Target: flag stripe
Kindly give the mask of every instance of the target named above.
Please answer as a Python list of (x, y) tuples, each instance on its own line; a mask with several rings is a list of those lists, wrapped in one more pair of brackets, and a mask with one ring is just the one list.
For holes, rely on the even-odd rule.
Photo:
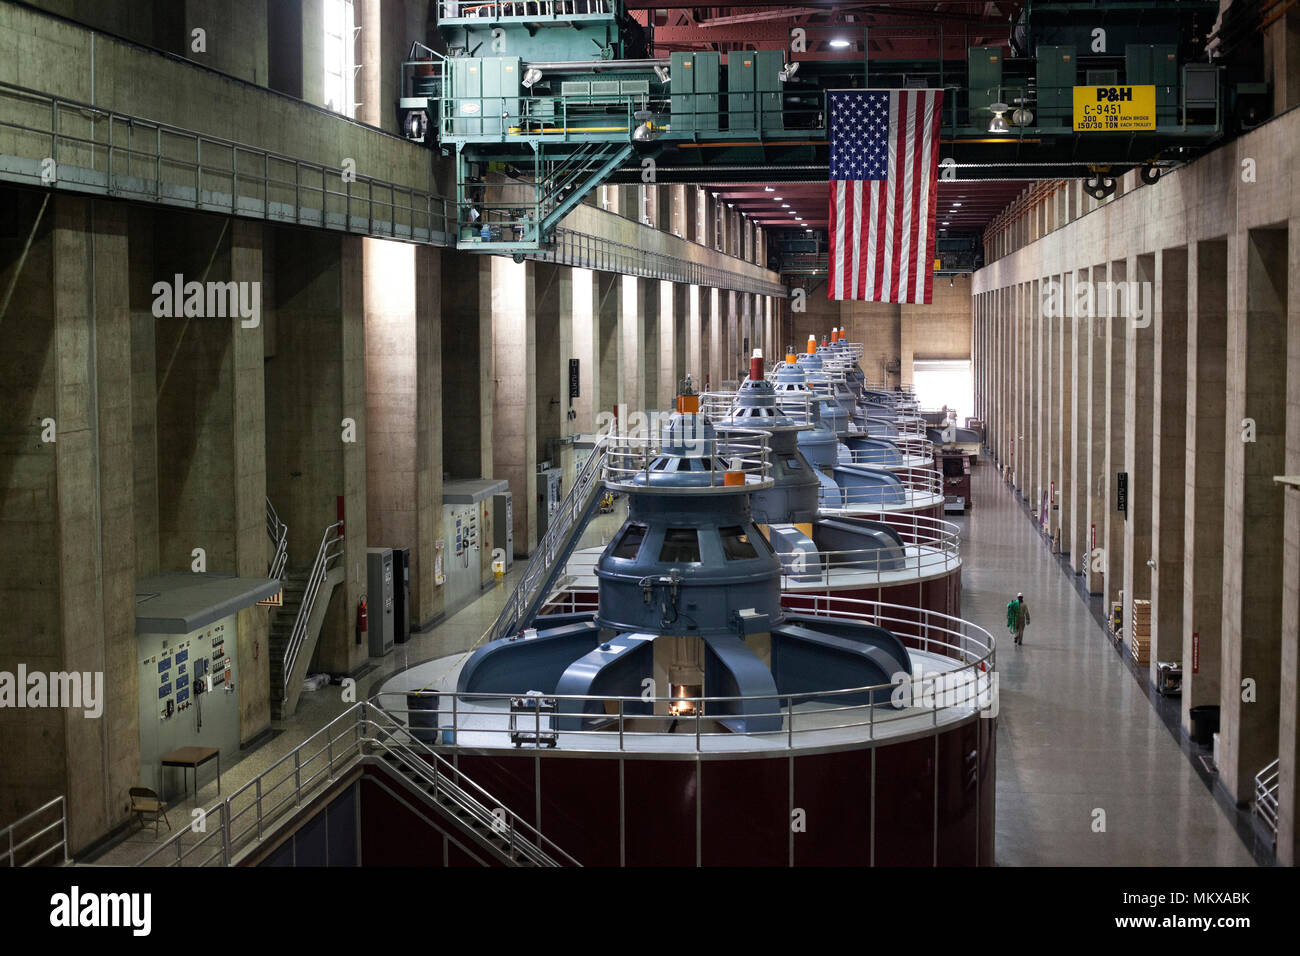
[(935, 224), (942, 90), (857, 90), (829, 92), (828, 101), (831, 148), (829, 201), (830, 241), (828, 296), (832, 298), (928, 304), (932, 298)]

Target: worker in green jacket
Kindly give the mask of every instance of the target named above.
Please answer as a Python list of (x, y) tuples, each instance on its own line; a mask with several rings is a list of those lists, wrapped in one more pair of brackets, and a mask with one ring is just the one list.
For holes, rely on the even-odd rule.
[(1022, 644), (1025, 628), (1030, 622), (1030, 615), (1022, 593), (1018, 593), (1017, 598), (1007, 604), (1007, 627), (1015, 635), (1014, 642), (1017, 646)]

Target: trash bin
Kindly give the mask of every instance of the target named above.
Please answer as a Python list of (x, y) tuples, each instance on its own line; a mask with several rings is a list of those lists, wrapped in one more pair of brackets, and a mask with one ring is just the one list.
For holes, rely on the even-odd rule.
[(407, 692), (408, 725), (412, 736), (426, 744), (435, 746), (438, 742), (438, 712), (440, 697), (438, 691), (423, 689)]
[(1212, 743), (1213, 735), (1219, 731), (1220, 708), (1218, 705), (1203, 705), (1190, 708), (1189, 714), (1192, 723), (1191, 738), (1197, 745), (1208, 746)]

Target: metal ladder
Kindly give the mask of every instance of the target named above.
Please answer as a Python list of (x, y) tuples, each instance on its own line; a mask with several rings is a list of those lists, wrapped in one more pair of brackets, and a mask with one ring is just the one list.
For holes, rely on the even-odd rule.
[(604, 485), (603, 476), (607, 452), (607, 441), (603, 437), (597, 444), (575, 479), (573, 486), (550, 523), (548, 529), (528, 563), (518, 584), (505, 605), (492, 630), (493, 640), (510, 636), (529, 624), (536, 616), (571, 554), (586, 524), (597, 508)]

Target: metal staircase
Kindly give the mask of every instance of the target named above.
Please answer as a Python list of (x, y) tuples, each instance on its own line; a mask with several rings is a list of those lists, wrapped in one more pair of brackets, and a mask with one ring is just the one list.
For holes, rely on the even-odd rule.
[(550, 241), (558, 224), (595, 188), (605, 182), (637, 152), (631, 143), (582, 142), (570, 152), (549, 156), (539, 147), (531, 165), (532, 182), (512, 179), (485, 181), (469, 176), (470, 164), (462, 162), (458, 164), (457, 204), (459, 228), (458, 248), (481, 252), (504, 251), (515, 253), (537, 250)]
[(537, 615), (567, 562), (587, 523), (597, 510), (604, 485), (603, 477), (607, 455), (607, 442), (603, 437), (597, 444), (575, 479), (573, 486), (550, 523), (547, 531), (528, 563), (514, 591), (508, 599), (491, 632), (494, 640), (506, 637), (529, 625)]
[(341, 561), (344, 539), (342, 522), (336, 522), (325, 529), (311, 569), (289, 571), (283, 578), (283, 604), (272, 620), (269, 640), (271, 693), (273, 716), (281, 719), (294, 713), (308, 667), (312, 658), (333, 589), (343, 580), (345, 572)]
[(508, 808), (447, 760), (410, 734), (405, 727), (385, 711), (372, 704), (367, 713), (367, 741), (382, 752), (382, 763), (396, 772), (399, 779), (442, 817), (454, 822), (460, 830), (504, 865), (538, 867), (579, 866), (578, 861)]
[(248, 782), (206, 809), (207, 828), (199, 832), (185, 826), (147, 852), (135, 866), (231, 866), (245, 861), (260, 848), (273, 846), (279, 830), (339, 781), (368, 767), (383, 768), (383, 776), (428, 810), (420, 819), (481, 848), (486, 858), (505, 866), (581, 866), (580, 862), (434, 750), (411, 735), (403, 723), (373, 700), (356, 703)]

